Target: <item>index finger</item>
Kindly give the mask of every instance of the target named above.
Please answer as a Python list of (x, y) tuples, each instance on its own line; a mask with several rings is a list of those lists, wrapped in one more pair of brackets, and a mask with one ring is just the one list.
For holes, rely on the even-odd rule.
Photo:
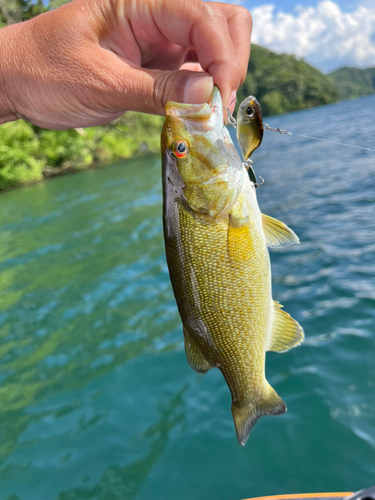
[(208, 72), (213, 77), (215, 85), (219, 86), (224, 104), (228, 103), (232, 91), (236, 91), (243, 80), (247, 69), (248, 52), (250, 48), (251, 18), (249, 11), (242, 7), (232, 5), (213, 3), (204, 3), (200, 0), (177, 1), (173, 0), (158, 2), (153, 13), (156, 24), (165, 37), (170, 41), (181, 46), (194, 48), (198, 56), (198, 60), (204, 71)]
[(241, 74), (241, 84), (243, 83), (246, 77), (250, 55), (252, 24), (252, 17), (250, 13), (246, 8), (235, 5), (215, 2), (211, 2), (206, 5), (210, 8), (219, 9), (223, 12), (227, 19), (229, 32), (239, 63), (239, 70)]

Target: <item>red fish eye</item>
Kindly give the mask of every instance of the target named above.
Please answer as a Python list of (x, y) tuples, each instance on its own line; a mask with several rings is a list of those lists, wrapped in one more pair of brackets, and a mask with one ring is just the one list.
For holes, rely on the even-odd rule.
[(188, 146), (185, 140), (176, 140), (173, 146), (173, 151), (174, 155), (178, 158), (183, 158), (187, 156), (188, 152)]

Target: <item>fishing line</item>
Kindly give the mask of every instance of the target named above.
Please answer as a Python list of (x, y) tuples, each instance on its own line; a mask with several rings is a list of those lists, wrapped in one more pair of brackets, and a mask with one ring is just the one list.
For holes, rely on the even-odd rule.
[(304, 138), (308, 138), (310, 139), (329, 143), (348, 147), (360, 149), (368, 151), (375, 152), (375, 149), (372, 149), (368, 148), (340, 142), (328, 140), (327, 139), (317, 138), (312, 136), (294, 133), (278, 128), (273, 128), (268, 125), (264, 123), (263, 126), (264, 129), (282, 134), (293, 136), (293, 135), (296, 136)]

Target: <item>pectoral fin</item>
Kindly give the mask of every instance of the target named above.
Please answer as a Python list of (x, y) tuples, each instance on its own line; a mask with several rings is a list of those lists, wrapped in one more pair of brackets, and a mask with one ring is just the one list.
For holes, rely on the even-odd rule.
[(262, 214), (263, 230), (265, 235), (267, 247), (276, 248), (288, 246), (298, 242), (299, 245), (299, 239), (297, 235), (286, 225), (282, 222), (269, 216)]
[(297, 321), (296, 321), (286, 312), (280, 309), (284, 307), (276, 301), (274, 301), (274, 319), (273, 326), (269, 343), (267, 347), (267, 351), (284, 352), (300, 344), (304, 338), (304, 333), (302, 328)]
[(188, 331), (188, 327), (184, 326), (183, 328), (185, 347), (186, 356), (190, 367), (199, 373), (206, 373), (213, 365), (205, 359), (196, 343)]
[(248, 221), (236, 218), (232, 213), (229, 220), (227, 242), (228, 254), (232, 262), (243, 262), (249, 260), (254, 250), (253, 243), (250, 231), (250, 226)]

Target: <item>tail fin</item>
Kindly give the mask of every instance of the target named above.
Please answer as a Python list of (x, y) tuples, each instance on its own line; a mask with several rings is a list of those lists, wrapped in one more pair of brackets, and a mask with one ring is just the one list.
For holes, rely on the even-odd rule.
[(283, 400), (279, 397), (274, 389), (266, 382), (267, 385), (264, 397), (256, 402), (248, 404), (244, 406), (240, 406), (237, 404), (232, 404), (232, 413), (235, 425), (238, 440), (241, 445), (245, 445), (251, 430), (259, 417), (267, 415), (282, 415), (287, 409), (287, 408)]

